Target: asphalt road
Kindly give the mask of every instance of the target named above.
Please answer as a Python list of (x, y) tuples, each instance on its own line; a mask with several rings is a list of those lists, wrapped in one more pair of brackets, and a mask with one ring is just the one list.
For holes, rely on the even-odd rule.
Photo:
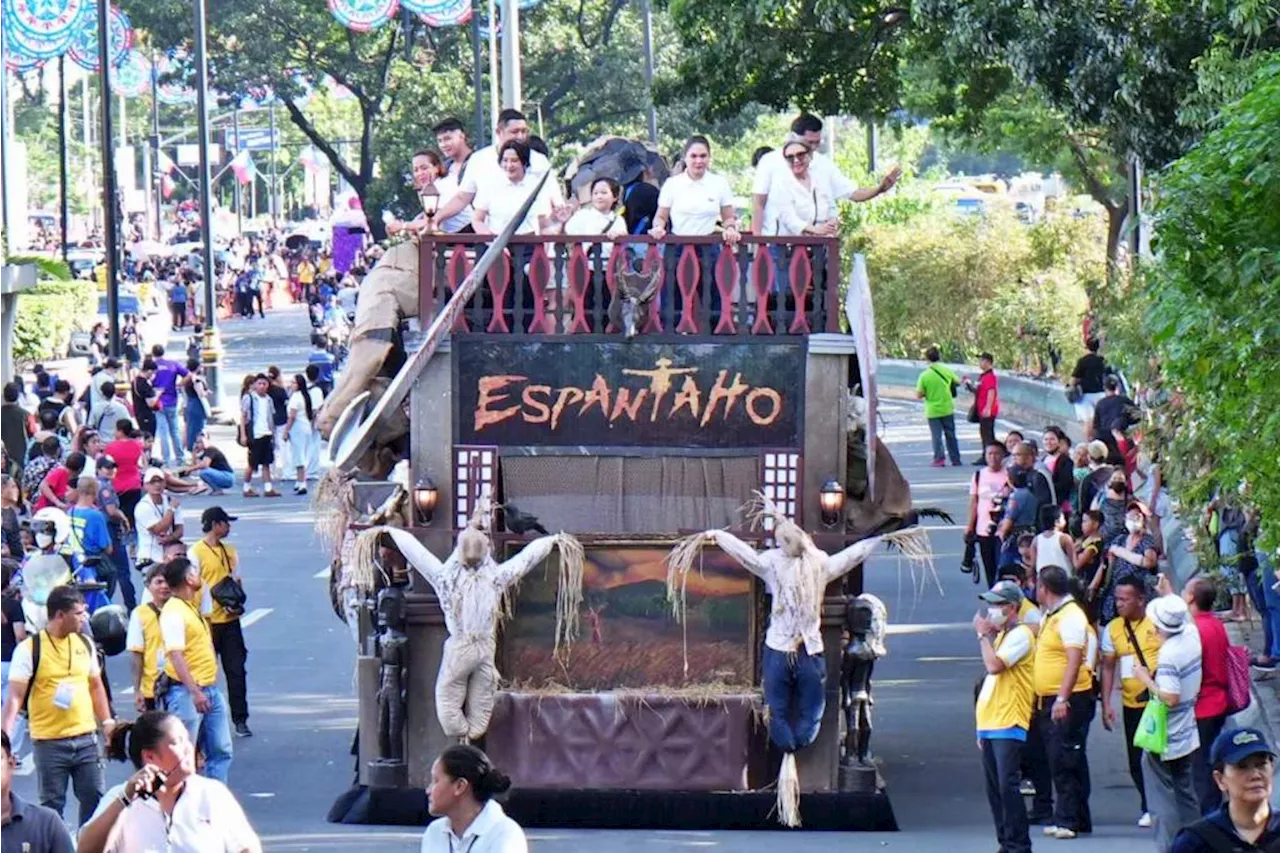
[[(416, 850), (422, 830), (333, 826), (323, 821), (329, 805), (352, 782), (351, 742), (356, 722), (349, 635), (327, 605), (325, 562), (313, 537), (306, 498), (244, 499), (236, 491), (217, 500), (239, 519), (233, 531), (250, 597), (246, 621), (252, 739), (237, 739), (230, 783), (270, 850), (407, 851)], [(969, 622), (977, 606), (972, 580), (958, 571), (963, 536), (957, 527), (934, 527), (932, 537), (942, 592), (934, 584), (914, 588), (892, 555), (876, 557), (868, 567), (866, 588), (887, 602), (891, 624), (888, 656), (876, 665), (874, 745), (902, 831), (894, 834), (790, 833), (785, 842), (793, 853), (832, 848), (990, 853), (996, 846), (973, 732), (972, 685), (982, 667)], [(1147, 831), (1136, 828), (1138, 802), (1125, 773), (1121, 738), (1095, 723), (1088, 748), (1093, 771), (1094, 836), (1074, 843), (1105, 853), (1137, 850), (1149, 843)], [(972, 467), (931, 469), (927, 427), (918, 405), (890, 402), (882, 405), (885, 421), (881, 433), (911, 481), (917, 505), (941, 505), (962, 521)], [(297, 308), (273, 312), (266, 320), (232, 321), (223, 326), (227, 360), (221, 381), (229, 395), (237, 391), (240, 377), (274, 363), (290, 374), (301, 368), (308, 351), (306, 317)], [(538, 831), (530, 833), (534, 848), (545, 853), (591, 848), (600, 853), (679, 847), (732, 848), (736, 853), (774, 850), (782, 836), (775, 832)], [(118, 695), (130, 684), (126, 661), (116, 658), (107, 667)], [(962, 423), (959, 436), (967, 460), (977, 455), (976, 426)], [(235, 462), (241, 455), (226, 429), (213, 435)], [(193, 521), (214, 498), (183, 502)], [(35, 776), (15, 780), (17, 792), (34, 798)], [(127, 768), (114, 764), (108, 771), (109, 784), (125, 779)], [(1043, 849), (1065, 843), (1032, 838)]]

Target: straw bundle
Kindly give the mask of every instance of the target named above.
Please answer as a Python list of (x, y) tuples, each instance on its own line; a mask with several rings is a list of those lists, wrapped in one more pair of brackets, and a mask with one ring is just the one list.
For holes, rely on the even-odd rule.
[(336, 554), (349, 524), (356, 517), (357, 509), (354, 502), (353, 476), (345, 474), (338, 468), (331, 468), (318, 482), (312, 504), (315, 515), (314, 530), (322, 544)]
[(776, 807), (781, 824), (793, 828), (801, 826), (800, 807), (800, 784), (795, 754), (788, 752), (783, 755), (777, 783), (777, 794)]
[(710, 539), (709, 533), (697, 533), (681, 539), (666, 558), (667, 567), (666, 590), (667, 598), (672, 608), (672, 614), (676, 621), (682, 628), (682, 641), (683, 673), (686, 678), (689, 671), (686, 616), (687, 602), (687, 577), (696, 562), (701, 573), (701, 557), (703, 548)]
[(378, 559), (379, 542), (385, 528), (375, 527), (362, 531), (356, 538), (351, 551), (350, 564), (348, 568), (348, 578), (350, 585), (362, 594), (370, 594), (377, 588), (375, 568), (385, 584), (390, 582)]
[(566, 656), (573, 641), (578, 635), (580, 611), (583, 599), (583, 589), (585, 570), (585, 552), (580, 542), (573, 536), (562, 531), (556, 537), (556, 543), (560, 551), (559, 574), (557, 587), (556, 616), (553, 657), (560, 661), (562, 646)]

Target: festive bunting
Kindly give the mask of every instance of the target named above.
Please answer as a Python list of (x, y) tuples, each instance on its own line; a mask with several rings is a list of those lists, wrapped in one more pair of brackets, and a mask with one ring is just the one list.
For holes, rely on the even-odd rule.
[(196, 104), (197, 94), (194, 89), (179, 80), (165, 81), (159, 78), (174, 77), (185, 79), (186, 75), (185, 63), (186, 57), (182, 51), (174, 51), (158, 59), (154, 72), (158, 78), (157, 89), (157, 98), (160, 103), (171, 106), (180, 106)]
[(13, 64), (22, 65), (29, 65), (32, 60), (47, 60), (65, 53), (75, 34), (74, 30), (64, 32), (49, 38), (27, 29), (23, 29), (18, 26), (14, 13), (7, 1), (3, 3), (3, 24), (6, 54), (14, 54)]
[(111, 77), (112, 91), (118, 95), (122, 95), (126, 97), (138, 97), (146, 93), (150, 87), (152, 71), (150, 63), (136, 51), (131, 50), (120, 65), (115, 74)]
[[(124, 12), (115, 6), (111, 6), (108, 21), (109, 60), (113, 68), (118, 67), (125, 59), (133, 44), (133, 33), (130, 20)], [(95, 72), (99, 70), (98, 32), (95, 18), (93, 25), (83, 27), (77, 31), (67, 52), (68, 57), (79, 66), (88, 71)]]
[(344, 26), (358, 32), (364, 32), (382, 26), (394, 17), (399, 10), (399, 0), (329, 0), (328, 5), (332, 15)]
[(5, 7), (7, 18), (6, 26), (11, 26), (22, 34), (53, 42), (66, 38), (95, 18), (95, 4), (90, 0), (6, 0)]
[(460, 25), (469, 21), (472, 13), (472, 8), (470, 0), (452, 0), (452, 2), (439, 3), (435, 4), (439, 8), (435, 11), (421, 14), (422, 20), (432, 27), (443, 27)]

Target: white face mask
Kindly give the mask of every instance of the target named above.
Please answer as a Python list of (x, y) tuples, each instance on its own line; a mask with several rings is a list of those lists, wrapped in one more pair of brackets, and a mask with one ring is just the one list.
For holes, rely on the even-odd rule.
[(1126, 519), (1125, 526), (1128, 531), (1132, 533), (1136, 533), (1142, 531), (1144, 527), (1143, 522), (1138, 520)]
[(987, 621), (997, 628), (1002, 627), (1006, 624), (1008, 618), (1004, 610), (998, 607), (989, 607), (987, 611)]
[(37, 546), (41, 549), (47, 548), (54, 543), (54, 539), (52, 534), (42, 532), (35, 535), (35, 539)]

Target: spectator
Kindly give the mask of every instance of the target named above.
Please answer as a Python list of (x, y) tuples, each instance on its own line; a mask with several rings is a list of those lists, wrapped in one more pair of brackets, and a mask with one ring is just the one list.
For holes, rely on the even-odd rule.
[(456, 850), (471, 853), (527, 853), (528, 845), (522, 829), (493, 798), (507, 792), (512, 781), (491, 763), (487, 755), (475, 746), (459, 744), (447, 747), (433, 764), (427, 793), (429, 814), (436, 818), (427, 827), (421, 843), (421, 853), (452, 853)]
[(157, 428), (156, 434), (160, 449), (161, 456), (165, 465), (176, 466), (182, 457), (178, 412), (178, 381), (188, 373), (185, 366), (175, 361), (164, 358), (165, 351), (163, 345), (157, 344), (152, 349), (152, 355), (156, 365), (154, 380), (155, 389), (159, 392), (159, 408), (156, 414)]
[(283, 437), (288, 441), (296, 477), (294, 495), (306, 495), (308, 474), (318, 469), (320, 434), (314, 427), (315, 414), (323, 402), (323, 397), (318, 388), (309, 387), (305, 377), (298, 373), (293, 378), (290, 397), (287, 406), (288, 416)]
[[(462, 212), (485, 192), (487, 184), (494, 184), (496, 188), (486, 191), (492, 197), (503, 194), (502, 185), (511, 183), (511, 178), (502, 161), (505, 146), (512, 141), (520, 144), (516, 157), (523, 165), (522, 175), (526, 171), (533, 183), (550, 169), (550, 162), (544, 155), (528, 150), (529, 127), (526, 118), (519, 110), (508, 108), (499, 113), (493, 143), (476, 151), (467, 159), (465, 168), (459, 176), (459, 187), (457, 193), (439, 208), (436, 218), (443, 223)], [(546, 191), (551, 207), (558, 207), (562, 202), (557, 182), (553, 176), (548, 179)], [(509, 209), (513, 212), (520, 206), (518, 201)], [(494, 227), (493, 233), (501, 232), (501, 227)]]
[[(714, 233), (717, 222), (722, 224), (724, 243), (734, 246), (740, 238), (733, 202), (733, 192), (727, 180), (722, 176), (710, 171), (711, 154), (710, 143), (704, 136), (693, 136), (686, 143), (684, 148), (686, 169), (683, 173), (670, 177), (663, 185), (660, 192), (657, 212), (649, 234), (660, 241), (669, 233), (682, 236), (710, 235)], [(699, 258), (704, 269), (715, 266), (709, 252), (707, 258)]]
[(1073, 548), (1073, 562), (1078, 582), (1086, 591), (1086, 598), (1095, 621), (1100, 621), (1099, 609), (1102, 584), (1106, 577), (1106, 572), (1102, 571), (1103, 565), (1103, 555), (1105, 544), (1100, 534), (1103, 519), (1101, 512), (1094, 510), (1087, 510), (1081, 518), (1082, 536)]
[(110, 554), (114, 567), (114, 575), (120, 586), (126, 611), (131, 611), (136, 607), (137, 597), (132, 578), (132, 563), (126, 541), (131, 525), (122, 508), (118, 494), (112, 483), (117, 471), (116, 461), (107, 454), (101, 454), (97, 464), (97, 479), (96, 506), (105, 515), (111, 546)]
[[(657, 214), (660, 191), (655, 182), (655, 177), (651, 167), (638, 159), (627, 161), (619, 178), (622, 188), (621, 196), (627, 233), (633, 235), (647, 234)], [(633, 250), (638, 252), (645, 247), (638, 244), (632, 244)]]
[(1115, 465), (1124, 464), (1124, 456), (1115, 436), (1118, 433), (1122, 435), (1133, 425), (1140, 422), (1137, 406), (1121, 389), (1119, 378), (1113, 374), (1107, 376), (1104, 381), (1105, 394), (1095, 405), (1092, 426), (1092, 436), (1106, 443), (1109, 451), (1108, 461)]
[(1110, 541), (1123, 534), (1125, 514), (1131, 502), (1127, 484), (1122, 472), (1113, 469), (1112, 477), (1104, 491), (1095, 497), (1093, 504), (1090, 508), (1099, 510), (1104, 518), (1101, 534), (1106, 541)]
[(1135, 576), (1141, 583), (1149, 585), (1154, 580), (1158, 558), (1153, 538), (1146, 529), (1145, 516), (1141, 505), (1133, 503), (1125, 514), (1125, 532), (1111, 541), (1105, 552), (1104, 559), (1108, 567), (1106, 572), (1108, 580), (1104, 584), (1101, 598), (1100, 611), (1101, 618), (1105, 624), (1115, 617), (1114, 587), (1122, 577)]
[[(964, 382), (966, 388), (975, 394), (973, 413), (977, 416), (981, 444), (984, 449), (996, 442), (995, 433), (995, 421), (1000, 412), (999, 403), (998, 378), (994, 370), (994, 357), (990, 352), (984, 352), (979, 356), (980, 375), (976, 385), (967, 376)], [(973, 464), (980, 465), (985, 464), (985, 459), (976, 459)]]
[(204, 430), (208, 415), (207, 405), (210, 393), (205, 379), (201, 362), (197, 359), (189, 359), (186, 366), (188, 371), (182, 382), (185, 428), (183, 450), (194, 458), (194, 450), (196, 439)]
[(234, 471), (226, 456), (216, 447), (210, 444), (206, 434), (202, 434), (196, 438), (195, 451), (195, 460), (192, 467), (184, 471), (184, 475), (195, 474), (210, 490), (211, 495), (220, 495), (234, 486)]
[(56, 436), (50, 435), (33, 444), (33, 450), (38, 446), (38, 453), (29, 459), (23, 469), (21, 485), (23, 494), (30, 498), (40, 495), (41, 486), (48, 474), (57, 467), (62, 454), (62, 446)]
[(54, 385), (54, 390), (52, 395), (43, 399), (37, 409), (37, 416), (43, 416), (46, 411), (53, 414), (53, 422), (50, 427), (60, 435), (65, 436), (73, 435), (79, 426), (73, 402), (73, 394), (70, 382), (59, 378)]
[(50, 591), (47, 601), (48, 621), (44, 630), (18, 644), (10, 664), (9, 693), (3, 712), (3, 732), (11, 734), (19, 712), (26, 708), (34, 752), (41, 804), (62, 816), (68, 781), (72, 782), (79, 805), (79, 824), (85, 823), (93, 813), (104, 790), (104, 784), (97, 730), (101, 724), (109, 736), (113, 721), (93, 643), (83, 632), (89, 615), (82, 595), (70, 586), (59, 586)]
[[(436, 184), (440, 194), (441, 206), (449, 203), (459, 190), (474, 152), (463, 125), (457, 118), (448, 118), (436, 125), (433, 129), (437, 143), (445, 158), (443, 173), (438, 177)], [(472, 212), (469, 204), (447, 219), (436, 218), (440, 230), (445, 233), (470, 233)], [(413, 165), (416, 183), (419, 169), (416, 158)]]
[[(590, 204), (577, 210), (564, 225), (564, 233), (568, 235), (604, 238), (620, 237), (628, 234), (626, 222), (617, 209), (621, 192), (618, 183), (610, 178), (597, 178), (592, 182)], [(601, 241), (601, 257), (608, 258), (612, 249), (612, 242)], [(583, 247), (589, 252), (593, 246), (589, 242)]]
[(1135, 665), (1151, 668), (1158, 658), (1161, 640), (1155, 627), (1146, 616), (1146, 588), (1139, 578), (1127, 576), (1115, 585), (1115, 601), (1116, 617), (1107, 623), (1101, 639), (1102, 669), (1101, 705), (1104, 729), (1112, 731), (1116, 723), (1111, 698), (1118, 679), (1120, 685), (1122, 720), (1129, 772), (1140, 798), (1140, 815), (1138, 826), (1146, 828), (1153, 824), (1147, 800), (1142, 765), (1142, 750), (1132, 744), (1150, 694), (1134, 674)]
[[(72, 442), (72, 452), (82, 452), (85, 456), (85, 463), (82, 472), (82, 476), (91, 477), (96, 477), (96, 461), (103, 449), (103, 440), (98, 432), (86, 426), (81, 428)], [(114, 423), (110, 424), (114, 428)]]
[(15, 772), (17, 763), (13, 754), (9, 734), (1, 733), (3, 753), (0, 759), (0, 804), (3, 814), (3, 842), (5, 850), (22, 851), (39, 851), (43, 853), (74, 853), (76, 848), (60, 815), (51, 809), (26, 802), (11, 790), (11, 782)]
[(34, 513), (50, 505), (66, 511), (73, 500), (68, 498), (68, 494), (83, 472), (85, 461), (84, 453), (76, 452), (68, 455), (63, 463), (53, 468), (42, 480), (32, 506)]
[(1247, 584), (1240, 567), (1242, 554), (1252, 558), (1252, 547), (1241, 548), (1247, 538), (1244, 534), (1247, 518), (1241, 501), (1247, 495), (1247, 483), (1241, 483), (1236, 494), (1220, 491), (1209, 505), (1206, 516), (1206, 525), (1213, 529), (1213, 514), (1217, 512), (1217, 549), (1220, 561), (1220, 569), (1226, 582), (1227, 590), (1231, 598), (1231, 611), (1226, 620), (1236, 622), (1243, 622), (1249, 619), (1246, 602)]
[[(434, 189), (439, 203), (447, 202), (457, 190), (457, 179), (453, 179), (448, 186), (442, 186), (442, 179), (447, 170), (439, 154), (431, 149), (421, 149), (413, 154), (411, 161), (411, 170), (414, 189), (420, 195), (426, 191)], [(387, 233), (392, 236), (404, 230), (419, 232), (435, 227), (434, 214), (430, 219), (424, 210), (408, 223), (393, 218), (387, 222)], [(446, 190), (450, 195), (445, 196)]]
[[(815, 116), (801, 113), (791, 124), (790, 133), (802, 138), (812, 153), (810, 167), (815, 181), (833, 203), (841, 198), (858, 202), (867, 201), (891, 189), (900, 177), (901, 171), (895, 168), (874, 189), (859, 189), (843, 175), (827, 156), (817, 153), (822, 146), (823, 136), (823, 122)], [(755, 165), (754, 172), (751, 221), (754, 232), (762, 235), (775, 234), (778, 217), (775, 208), (786, 201), (782, 191), (782, 180), (790, 171), (784, 156), (785, 150), (765, 153)]]
[(1036, 505), (1035, 518), (1038, 521), (1042, 507), (1057, 505), (1057, 497), (1054, 487), (1051, 473), (1037, 458), (1037, 449), (1031, 441), (1021, 441), (1013, 448), (1013, 467), (1027, 472), (1027, 486), (1034, 496)]
[(19, 383), (14, 382), (5, 385), (3, 391), (3, 403), (0, 407), (0, 432), (2, 432), (3, 444), (11, 467), (2, 473), (20, 476), (26, 450), (26, 444), (31, 416), (20, 404), (21, 390)]
[(1038, 697), (1038, 722), (1043, 733), (1056, 798), (1052, 822), (1044, 831), (1045, 835), (1060, 839), (1071, 839), (1093, 830), (1088, 799), (1091, 793), (1087, 749), (1088, 730), (1095, 713), (1093, 690), (1093, 668), (1097, 647), (1096, 633), (1083, 608), (1071, 594), (1070, 578), (1066, 569), (1054, 566), (1043, 569), (1038, 576), (1037, 597), (1043, 616), (1035, 654), (1034, 673), (1035, 690)]
[(975, 615), (974, 624), (986, 674), (981, 683), (976, 702), (976, 726), (986, 780), (987, 795), (996, 827), (999, 846), (1004, 853), (1030, 853), (1031, 847), (1027, 814), (1020, 790), (1020, 774), (1025, 744), (1033, 712), (1034, 689), (1033, 680), (1035, 637), (1028, 627), (1018, 622), (1023, 596), (1017, 583), (1003, 580), (978, 597), (987, 604), (986, 612)]
[(120, 331), (122, 349), (126, 364), (135, 369), (141, 361), (141, 341), (136, 318), (134, 314), (126, 314)]
[(241, 441), (248, 451), (248, 466), (243, 486), (244, 497), (258, 497), (258, 492), (252, 488), (252, 477), (255, 470), (260, 471), (264, 486), (264, 495), (268, 497), (279, 497), (280, 493), (275, 490), (272, 481), (272, 466), (275, 460), (274, 445), (274, 404), (268, 394), (269, 379), (265, 374), (258, 374), (253, 380), (247, 393), (242, 396)]
[(143, 478), (145, 493), (135, 507), (135, 520), (138, 540), (137, 549), (137, 568), (144, 573), (149, 565), (165, 561), (165, 546), (172, 541), (181, 540), (184, 527), (178, 498), (168, 498), (165, 492), (165, 472), (157, 468), (148, 468)]
[(1227, 801), (1221, 808), (1179, 832), (1172, 845), (1172, 853), (1216, 853), (1223, 850), (1274, 850), (1280, 842), (1280, 814), (1270, 808), (1275, 766), (1275, 753), (1262, 732), (1256, 729), (1231, 728), (1222, 732), (1212, 744), (1210, 757), (1215, 785)]
[(771, 190), (774, 234), (789, 236), (799, 235), (836, 236), (839, 228), (838, 212), (828, 186), (814, 175), (811, 166), (814, 152), (803, 136), (792, 133), (785, 140), (782, 149), (782, 157), (788, 168), (774, 175)]
[(159, 395), (151, 383), (157, 366), (154, 360), (149, 356), (142, 361), (140, 367), (131, 383), (131, 394), (134, 412), (139, 430), (154, 434), (156, 429), (156, 412), (159, 406)]
[[(473, 227), (479, 234), (497, 234), (504, 230), (537, 184), (543, 172), (535, 172), (531, 167), (531, 152), (526, 144), (513, 139), (503, 144), (498, 154), (502, 172), (500, 176), (487, 179), (474, 197)], [(553, 221), (553, 184), (549, 180), (542, 188), (523, 220), (516, 227), (515, 234), (554, 233), (560, 226)]]
[(1080, 481), (1078, 507), (1080, 512), (1095, 508), (1093, 503), (1100, 493), (1104, 493), (1115, 471), (1107, 462), (1108, 451), (1104, 442), (1094, 440), (1086, 445), (1089, 473)]
[(164, 663), (164, 647), (159, 622), (160, 613), (170, 594), (164, 575), (164, 563), (150, 565), (145, 577), (146, 589), (149, 600), (131, 610), (126, 639), (126, 647), (131, 656), (135, 707), (140, 712), (157, 709), (157, 680)]
[(98, 486), (96, 478), (80, 477), (76, 485), (76, 502), (68, 511), (71, 524), (70, 542), (73, 550), (73, 556), (79, 569), (91, 569), (95, 580), (107, 583), (106, 597), (108, 601), (113, 597), (116, 585), (115, 564), (111, 561), (112, 547), (112, 538), (108, 529), (106, 515), (96, 507)]
[(172, 326), (174, 330), (181, 330), (185, 328), (187, 321), (187, 311), (188, 293), (186, 285), (182, 278), (178, 276), (171, 285), (169, 292), (169, 302), (172, 318)]
[(214, 588), (229, 577), (239, 586), (243, 583), (239, 570), (239, 558), (236, 548), (226, 542), (236, 518), (227, 514), (220, 506), (206, 508), (201, 517), (203, 536), (189, 551), (189, 558), (200, 574), (202, 587), (209, 609), (205, 615), (209, 624), (214, 648), (221, 662), (226, 679), (232, 724), (236, 735), (242, 737), (252, 736), (246, 722), (249, 717), (245, 666), (247, 653), (240, 621), (242, 613), (228, 609), (211, 595)]
[(1043, 442), (1045, 450), (1043, 465), (1052, 485), (1057, 504), (1064, 514), (1069, 515), (1072, 511), (1072, 496), (1075, 490), (1074, 465), (1071, 456), (1071, 441), (1064, 431), (1058, 426), (1048, 426), (1043, 433)]
[(217, 684), (218, 675), (216, 654), (209, 627), (202, 617), (199, 606), (201, 578), (198, 568), (185, 558), (175, 558), (166, 563), (163, 575), (172, 595), (161, 610), (160, 622), (165, 654), (165, 674), (171, 682), (164, 697), (164, 706), (181, 719), (188, 733), (205, 756), (205, 776), (225, 783), (232, 758), (232, 744), (226, 703)]
[(132, 723), (122, 723), (109, 739), (108, 757), (118, 761), (131, 761), (137, 770), (81, 831), (78, 846), (79, 853), (129, 853), (162, 849), (180, 851), (217, 850), (229, 853), (261, 853), (261, 844), (237, 801), (221, 781), (197, 775), (196, 749), (177, 715), (161, 711), (147, 711)]
[(986, 447), (986, 468), (974, 474), (970, 486), (970, 505), (968, 525), (966, 529), (966, 543), (973, 541), (981, 558), (989, 589), (994, 583), (999, 565), (1000, 544), (996, 532), (997, 523), (995, 517), (997, 502), (1003, 504), (1004, 498), (1010, 487), (1008, 474), (1003, 465), (1004, 446), (993, 442)]
[(111, 432), (119, 420), (132, 420), (129, 410), (117, 397), (117, 387), (116, 380), (108, 378), (103, 380), (99, 385), (101, 400), (93, 417), (89, 422), (91, 427), (99, 432)]
[(1096, 337), (1091, 337), (1086, 342), (1087, 353), (1078, 360), (1072, 372), (1072, 386), (1079, 395), (1079, 399), (1074, 403), (1077, 418), (1085, 426), (1086, 440), (1099, 437), (1094, 432), (1094, 408), (1101, 399), (1104, 391), (1103, 381), (1109, 370), (1104, 358), (1099, 354), (1100, 342)]
[[(23, 510), (20, 492), (16, 478), (4, 473), (0, 478), (0, 539), (6, 556), (20, 559), (24, 552), (21, 543), (19, 513)], [(0, 676), (0, 686), (4, 679)]]
[(949, 454), (952, 466), (961, 466), (960, 453), (956, 436), (954, 416), (954, 400), (959, 382), (955, 374), (947, 367), (940, 364), (940, 354), (937, 346), (931, 346), (924, 352), (929, 365), (921, 372), (916, 385), (916, 397), (925, 401), (924, 408), (931, 435), (933, 455), (932, 467), (946, 467), (946, 454)]
[(1074, 574), (1074, 563), (1075, 545), (1070, 536), (1065, 532), (1066, 521), (1057, 505), (1040, 506), (1038, 522), (1039, 531), (1033, 541), (1033, 561), (1037, 572), (1048, 566), (1059, 566)]
[(1224, 627), (1213, 611), (1217, 590), (1211, 580), (1201, 575), (1187, 581), (1182, 593), (1199, 635), (1201, 654), (1200, 689), (1195, 701), (1194, 716), (1201, 748), (1194, 754), (1193, 775), (1201, 815), (1210, 815), (1222, 805), (1222, 797), (1213, 776), (1213, 767), (1204, 745), (1212, 745), (1225, 725), (1228, 709), (1227, 691), (1229, 638)]
[[(100, 429), (99, 424), (102, 419), (102, 407), (116, 397), (115, 387), (120, 381), (120, 364), (118, 360), (112, 357), (106, 359), (101, 370), (94, 374), (91, 378), (88, 389), (88, 403), (86, 423), (92, 426), (96, 429)], [(109, 397), (105, 385), (108, 381), (112, 387)], [(129, 415), (126, 409), (125, 414)]]
[(1134, 664), (1134, 676), (1152, 695), (1157, 697), (1168, 707), (1167, 746), (1160, 755), (1148, 752), (1144, 755), (1144, 783), (1153, 818), (1157, 851), (1169, 851), (1178, 832), (1200, 819), (1200, 809), (1194, 779), (1194, 754), (1200, 745), (1194, 710), (1201, 683), (1201, 650), (1198, 632), (1185, 630), (1192, 618), (1184, 601), (1176, 595), (1168, 594), (1153, 599), (1146, 607), (1147, 617), (1160, 634), (1162, 640), (1154, 673), (1140, 664)]
[(112, 479), (112, 485), (119, 498), (122, 510), (128, 522), (136, 528), (134, 513), (142, 494), (142, 463), (145, 453), (145, 447), (132, 423), (128, 421), (121, 421), (116, 424), (115, 439), (106, 445), (103, 452), (116, 462), (116, 474)]
[(312, 383), (318, 385), (326, 396), (332, 392), (334, 381), (335, 360), (333, 355), (328, 350), (328, 343), (326, 337), (321, 333), (313, 332), (311, 336), (312, 350), (308, 358), (307, 371), (315, 366), (317, 374)]

